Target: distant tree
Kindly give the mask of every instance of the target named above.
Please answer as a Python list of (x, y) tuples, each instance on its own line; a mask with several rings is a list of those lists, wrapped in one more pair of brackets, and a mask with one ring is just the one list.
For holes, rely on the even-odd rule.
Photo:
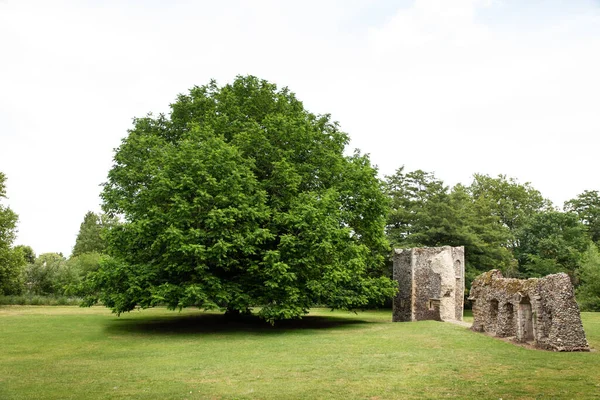
[(510, 238), (510, 231), (501, 221), (498, 215), (494, 214), (488, 201), (480, 197), (474, 197), (467, 187), (458, 184), (452, 188), (450, 206), (457, 211), (457, 220), (462, 221), (461, 238), (465, 246), (466, 268), (466, 280), (468, 285), (479, 274), (494, 268), (500, 269), (508, 276), (513, 276), (516, 262), (508, 245)]
[(251, 306), (261, 305), (259, 316), (269, 321), (302, 316), (315, 303), (343, 309), (361, 308), (373, 301), (382, 301), (395, 293), (396, 284), (382, 275), (388, 247), (384, 234), (387, 200), (367, 156), (356, 153), (352, 156), (343, 156), (348, 137), (328, 115), (315, 115), (305, 110), (301, 102), (286, 88), (279, 90), (274, 84), (250, 76), (238, 78), (231, 84), (219, 88), (214, 81), (203, 87), (195, 87), (172, 104), (170, 116), (138, 118), (116, 153), (102, 196), (104, 210), (111, 215), (121, 214), (126, 222), (108, 231), (109, 252), (114, 258), (102, 261), (100, 269), (91, 276), (100, 300), (117, 313), (160, 304), (173, 308), (192, 306), (227, 309), (231, 314), (247, 312)]
[(25, 262), (21, 252), (10, 248), (0, 248), (0, 294), (9, 295), (20, 294), (23, 290), (23, 285), (22, 272), (25, 266)]
[(84, 253), (78, 256), (71, 257), (67, 260), (67, 264), (73, 269), (83, 278), (92, 272), (97, 271), (99, 267), (99, 263), (102, 256), (100, 253), (94, 252), (87, 252), (89, 253)]
[(22, 245), (18, 245), (14, 247), (14, 248), (22, 253), (24, 258), (25, 262), (29, 264), (34, 262), (36, 258), (36, 255), (34, 251), (30, 246)]
[(507, 269), (511, 264), (512, 257), (506, 246), (509, 237), (507, 228), (502, 225), (498, 217), (490, 211), (489, 203), (480, 198), (474, 199), (468, 189), (461, 185), (457, 185), (450, 191), (443, 182), (430, 173), (419, 170), (412, 172), (405, 172), (402, 166), (394, 175), (386, 177), (387, 193), (391, 200), (391, 210), (388, 216), (386, 232), (390, 241), (395, 247), (444, 246), (465, 246), (467, 274), (467, 282), (480, 272), (493, 268)]
[[(10, 295), (11, 294), (17, 294), (21, 292), (23, 287), (22, 276), (22, 271), (25, 264), (24, 253), (20, 250), (13, 249), (12, 245), (16, 237), (16, 225), (19, 217), (9, 208), (0, 203), (0, 294)], [(0, 171), (0, 200), (6, 197), (6, 176)]]
[(564, 207), (565, 211), (575, 212), (578, 216), (580, 221), (587, 227), (590, 237), (596, 244), (600, 244), (600, 193), (597, 191), (587, 191), (587, 190), (573, 199), (565, 202)]
[(587, 249), (584, 255), (578, 272), (578, 276), (580, 281), (580, 285), (577, 290), (577, 299), (580, 306), (583, 311), (600, 311), (600, 253), (597, 246), (593, 244)]
[(73, 257), (86, 253), (103, 253), (106, 248), (106, 244), (103, 235), (104, 230), (116, 224), (116, 219), (103, 215), (98, 215), (90, 211), (85, 215), (78, 234), (76, 240), (72, 253)]
[(429, 220), (437, 214), (431, 209), (448, 206), (448, 189), (442, 181), (438, 179), (431, 173), (420, 170), (405, 172), (403, 165), (392, 175), (386, 177), (386, 191), (391, 201), (391, 205), (387, 220), (386, 231), (389, 241), (395, 245), (416, 245), (437, 240), (429, 238), (428, 229), (437, 229)]
[(554, 211), (535, 214), (518, 234), (519, 247), (515, 249), (515, 254), (518, 258), (521, 269), (527, 276), (537, 277), (553, 273), (566, 272), (574, 279), (576, 270), (581, 262), (584, 253), (588, 248), (591, 242), (587, 235), (585, 227), (579, 220), (575, 213)]
[(511, 234), (509, 246), (513, 248), (519, 245), (515, 241), (518, 230), (526, 225), (529, 217), (537, 213), (552, 210), (552, 204), (549, 200), (544, 198), (540, 192), (532, 187), (530, 183), (521, 184), (515, 178), (509, 178), (505, 175), (499, 175), (495, 178), (488, 175), (474, 174), (473, 181), (468, 187), (468, 191), (475, 200), (487, 203), (487, 207), (492, 216), (496, 216), (503, 225), (507, 227)]
[(38, 256), (32, 264), (27, 265), (25, 272), (26, 284), (29, 293), (41, 295), (63, 295), (67, 286), (78, 281), (78, 273), (67, 265), (67, 261), (60, 253), (45, 253)]
[(89, 275), (95, 272), (99, 269), (101, 260), (103, 256), (102, 254), (95, 252), (89, 252), (70, 257), (66, 262), (65, 267), (66, 272), (65, 276), (69, 279), (64, 284), (64, 291), (66, 295), (75, 296), (85, 296), (86, 294), (85, 287), (89, 284), (85, 282)]

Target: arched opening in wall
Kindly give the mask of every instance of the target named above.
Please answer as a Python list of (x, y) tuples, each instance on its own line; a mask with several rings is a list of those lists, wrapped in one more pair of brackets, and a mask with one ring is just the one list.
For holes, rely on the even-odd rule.
[(497, 333), (498, 331), (498, 314), (499, 304), (498, 300), (494, 299), (490, 301), (490, 306), (489, 315), (490, 317), (489, 322), (489, 326), (488, 331), (491, 332)]
[(551, 310), (546, 307), (544, 307), (543, 309), (542, 307), (541, 320), (541, 326), (538, 328), (540, 332), (540, 336), (544, 338), (548, 338), (550, 336), (550, 332), (552, 327), (552, 314)]
[(533, 319), (532, 308), (531, 303), (529, 297), (525, 296), (521, 300), (519, 304), (519, 326), (520, 340), (525, 341), (530, 341), (534, 339), (533, 324)]

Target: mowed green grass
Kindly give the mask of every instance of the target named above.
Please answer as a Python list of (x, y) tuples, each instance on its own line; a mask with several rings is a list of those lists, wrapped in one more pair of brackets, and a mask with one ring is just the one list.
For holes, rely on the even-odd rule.
[[(413, 323), (390, 323), (391, 311), (351, 313), (316, 310), (301, 321), (282, 324), (274, 327), (251, 320), (236, 323), (228, 322), (219, 314), (187, 309), (180, 313), (159, 309), (137, 311), (117, 317), (104, 308), (0, 306), (0, 399), (354, 399), (399, 399), (452, 398), (469, 399), (600, 398), (600, 352), (580, 353), (556, 353), (522, 348), (455, 325), (430, 321)], [(590, 346), (600, 349), (600, 314), (584, 313), (582, 317)]]

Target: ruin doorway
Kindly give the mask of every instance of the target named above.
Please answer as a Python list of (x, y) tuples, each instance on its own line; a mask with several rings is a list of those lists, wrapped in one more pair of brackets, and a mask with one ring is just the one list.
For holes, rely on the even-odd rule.
[(490, 323), (489, 331), (497, 334), (498, 332), (498, 316), (499, 304), (498, 300), (494, 299), (490, 301), (490, 319), (489, 323)]
[(523, 341), (530, 341), (534, 340), (533, 324), (533, 320), (532, 307), (530, 301), (528, 297), (523, 297), (519, 304), (519, 315), (520, 339)]
[(501, 336), (505, 337), (510, 336), (516, 336), (516, 327), (514, 321), (514, 311), (513, 304), (507, 302), (502, 309), (501, 313), (503, 316), (502, 321)]

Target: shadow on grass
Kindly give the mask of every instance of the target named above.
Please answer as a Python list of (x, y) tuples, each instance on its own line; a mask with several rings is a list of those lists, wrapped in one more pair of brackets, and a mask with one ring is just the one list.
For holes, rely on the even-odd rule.
[(337, 317), (317, 316), (306, 316), (298, 320), (279, 321), (274, 326), (260, 319), (256, 316), (246, 316), (236, 319), (232, 319), (222, 314), (203, 314), (199, 315), (182, 315), (141, 318), (121, 318), (113, 320), (107, 325), (106, 330), (111, 333), (125, 334), (129, 333), (154, 335), (199, 334), (232, 333), (279, 334), (287, 332), (347, 328), (369, 323), (363, 320)]

